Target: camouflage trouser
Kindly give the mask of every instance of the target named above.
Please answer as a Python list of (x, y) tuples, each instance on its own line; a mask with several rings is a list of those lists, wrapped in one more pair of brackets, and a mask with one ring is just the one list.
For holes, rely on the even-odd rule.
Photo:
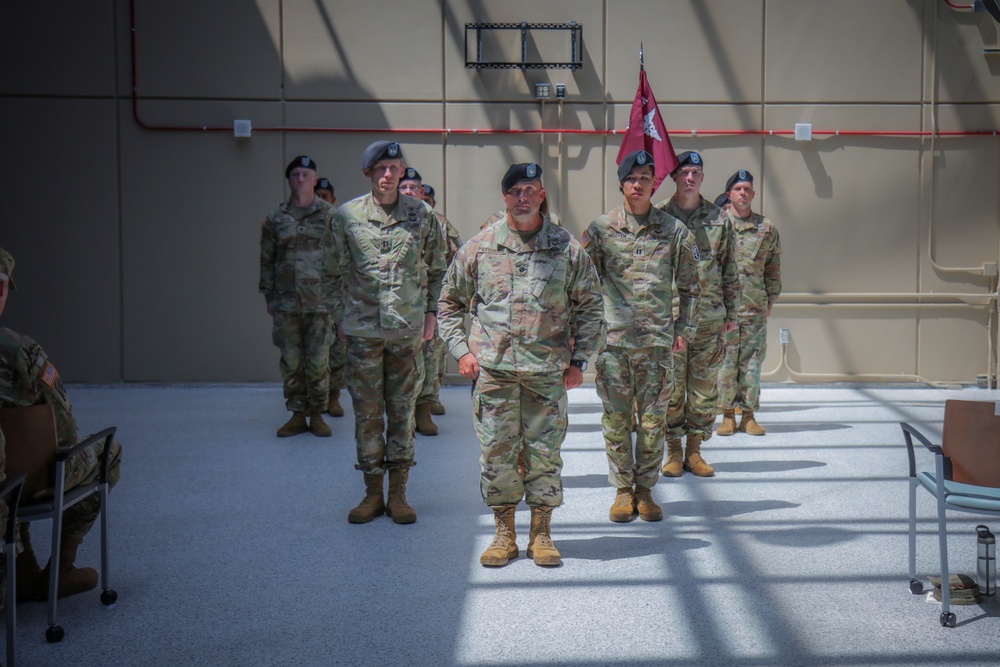
[[(568, 428), (567, 401), (562, 372), (532, 373), (493, 370), (480, 367), (480, 374), (473, 388), (473, 412), (475, 429), (481, 444), (481, 494), (487, 506), (516, 505), (524, 498), (528, 506), (560, 506), (563, 498), (561, 476), (562, 460), (559, 452)], [(523, 447), (527, 476), (522, 480), (517, 470), (517, 457)]]
[(678, 439), (687, 434), (700, 434), (705, 441), (711, 437), (718, 404), (718, 377), (724, 354), (723, 336), (724, 320), (712, 320), (700, 322), (694, 340), (687, 341), (685, 350), (674, 353), (675, 384), (666, 418), (667, 439)]
[(301, 313), (294, 311), (279, 311), (274, 314), (273, 342), (279, 348), (281, 355), (279, 367), (284, 383), (284, 394), (287, 409), (294, 412), (321, 413), (326, 411), (328, 401), (329, 353), (330, 318), (327, 313)]
[(738, 329), (727, 336), (724, 362), (719, 373), (719, 404), (722, 409), (731, 409), (738, 407), (745, 410), (756, 411), (759, 407), (761, 369), (766, 353), (767, 320), (765, 316), (740, 319)]
[(346, 360), (346, 341), (341, 340), (337, 334), (336, 324), (331, 327), (331, 333), (332, 341), (329, 348), (329, 393), (334, 394), (345, 388)]
[[(641, 348), (609, 347), (599, 353), (596, 361), (597, 389), (604, 406), (602, 425), (609, 467), (609, 483), (616, 488), (630, 487), (636, 484), (650, 489), (656, 484), (664, 451), (664, 419), (673, 387), (673, 365), (670, 349), (665, 347)], [(639, 414), (633, 455), (631, 425), (633, 409)]]
[(416, 403), (418, 405), (437, 403), (441, 384), (442, 367), (445, 362), (445, 355), (446, 351), (444, 341), (436, 334), (431, 340), (424, 342), (421, 357), (421, 361), (423, 368), (422, 381)]
[(414, 411), (418, 378), (417, 363), (421, 345), (420, 338), (387, 339), (349, 336), (347, 340), (347, 384), (353, 403), (357, 457), (357, 469), (369, 474), (383, 474), (387, 469), (412, 466), (414, 454)]

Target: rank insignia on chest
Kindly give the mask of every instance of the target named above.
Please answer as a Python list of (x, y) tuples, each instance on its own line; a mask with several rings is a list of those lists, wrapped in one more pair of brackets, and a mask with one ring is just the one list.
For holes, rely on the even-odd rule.
[(385, 238), (383, 238), (381, 242), (381, 247), (382, 251), (389, 251), (391, 247), (391, 244), (389, 239)]
[(643, 247), (638, 245), (634, 247), (634, 255), (637, 256), (642, 256), (644, 251), (643, 252)]

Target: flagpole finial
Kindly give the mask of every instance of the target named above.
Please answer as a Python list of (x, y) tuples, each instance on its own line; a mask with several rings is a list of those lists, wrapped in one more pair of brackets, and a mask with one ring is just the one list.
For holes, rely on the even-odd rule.
[(644, 43), (640, 42), (640, 54), (639, 52), (640, 60), (640, 70), (644, 70), (644, 63), (643, 48), (643, 44)]

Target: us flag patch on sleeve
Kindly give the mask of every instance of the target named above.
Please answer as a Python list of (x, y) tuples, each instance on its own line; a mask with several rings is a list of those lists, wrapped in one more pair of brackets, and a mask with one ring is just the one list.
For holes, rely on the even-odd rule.
[(583, 246), (586, 247), (589, 245), (591, 239), (586, 229), (581, 236), (580, 239)]
[(58, 373), (54, 366), (50, 363), (46, 362), (41, 378), (43, 383), (52, 388), (58, 377)]

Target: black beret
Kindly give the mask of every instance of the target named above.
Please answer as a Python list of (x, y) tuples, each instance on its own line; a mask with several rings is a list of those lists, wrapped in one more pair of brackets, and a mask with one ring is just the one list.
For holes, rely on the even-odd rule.
[(726, 192), (724, 192), (717, 197), (714, 201), (715, 206), (722, 208), (727, 204), (731, 203)]
[(503, 177), (501, 184), (502, 188), (501, 192), (505, 193), (518, 182), (523, 181), (532, 181), (541, 179), (542, 169), (538, 164), (533, 163), (520, 163), (511, 165)]
[(400, 177), (400, 182), (408, 180), (422, 181), (420, 174), (414, 168), (410, 167), (405, 170), (405, 171), (401, 178)]
[(644, 150), (638, 150), (630, 153), (625, 156), (618, 167), (617, 173), (619, 182), (623, 181), (634, 167), (649, 166), (655, 170), (655, 166), (653, 156)]
[(435, 197), (435, 191), (432, 186), (427, 184), (422, 184), (423, 195), (431, 197)]
[(752, 186), (754, 179), (753, 175), (748, 170), (740, 169), (729, 178), (726, 185), (726, 190), (727, 194), (737, 183), (743, 182), (747, 182)]
[(315, 172), (317, 169), (316, 163), (309, 156), (301, 155), (295, 158), (286, 168), (285, 175), (287, 179), (293, 169), (301, 167), (311, 169)]
[(315, 186), (314, 191), (325, 190), (334, 193), (334, 188), (331, 182), (326, 178), (320, 178)]
[(671, 178), (680, 168), (687, 165), (691, 165), (704, 168), (704, 161), (701, 155), (695, 151), (685, 151), (677, 156), (678, 163), (674, 170), (670, 174)]
[(389, 141), (381, 140), (373, 143), (367, 147), (363, 155), (361, 163), (363, 170), (369, 169), (380, 160), (385, 158), (398, 159), (402, 159), (402, 152), (398, 143)]

